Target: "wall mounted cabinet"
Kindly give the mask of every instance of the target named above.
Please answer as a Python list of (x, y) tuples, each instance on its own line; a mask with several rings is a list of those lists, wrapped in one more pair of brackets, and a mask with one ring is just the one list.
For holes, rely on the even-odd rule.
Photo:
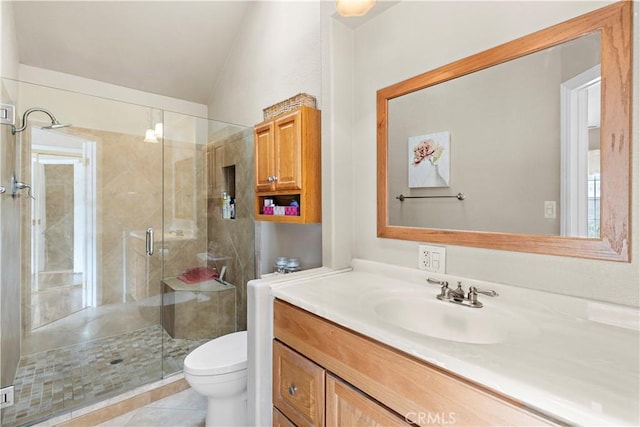
[[(316, 223), (321, 221), (321, 170), (320, 111), (310, 107), (303, 106), (297, 109), (263, 122), (255, 126), (254, 134), (255, 148), (255, 188), (256, 192), (255, 215), (257, 220), (298, 223)], [(265, 209), (265, 199), (267, 204), (272, 201), (274, 206), (290, 206), (294, 200), (299, 204), (298, 209), (288, 209), (287, 214), (277, 215), (282, 210)]]

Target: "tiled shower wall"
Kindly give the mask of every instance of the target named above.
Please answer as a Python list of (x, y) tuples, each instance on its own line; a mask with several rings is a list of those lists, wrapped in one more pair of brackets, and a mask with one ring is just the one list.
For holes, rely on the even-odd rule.
[[(125, 246), (128, 242), (131, 233), (142, 232), (149, 226), (160, 230), (162, 226), (162, 193), (161, 144), (144, 144), (142, 139), (134, 135), (71, 127), (59, 131), (95, 143), (97, 156), (96, 200), (97, 232), (97, 284), (96, 288), (98, 305), (118, 303), (130, 298), (130, 290), (125, 283)], [(23, 280), (23, 313), (22, 317), (24, 332), (28, 334), (31, 329), (31, 280)], [(159, 294), (160, 271), (151, 269), (148, 282), (151, 289), (146, 290), (148, 294)], [(30, 278), (30, 262), (31, 250), (30, 245), (23, 245), (22, 250), (23, 261), (22, 270), (23, 277)], [(28, 237), (30, 232), (30, 207), (26, 199), (23, 220), (23, 233)], [(31, 176), (30, 162), (23, 162), (23, 176)], [(31, 155), (30, 149), (26, 146), (23, 158), (29, 159)], [(28, 131), (24, 131), (24, 137), (29, 138)], [(66, 239), (74, 239), (71, 233)], [(67, 245), (61, 244), (61, 248)]]
[[(165, 140), (164, 167), (164, 199), (165, 233), (168, 237), (162, 246), (165, 251), (164, 277), (176, 277), (188, 269), (199, 266), (198, 253), (205, 253), (207, 249), (207, 221), (205, 181), (205, 163), (203, 154), (200, 146), (191, 141)], [(182, 239), (175, 235), (175, 230), (180, 230), (184, 233), (194, 232), (193, 237)]]
[[(212, 138), (206, 149), (207, 154), (208, 220), (208, 229), (209, 241), (215, 244), (218, 252), (231, 257), (227, 265), (228, 270), (226, 280), (235, 285), (237, 294), (237, 310), (238, 330), (246, 330), (247, 306), (247, 297), (246, 286), (248, 281), (256, 277), (255, 269), (254, 224), (254, 172), (253, 129), (249, 128), (244, 131), (224, 138)], [(223, 191), (230, 191), (230, 182), (223, 172), (223, 168), (235, 165), (235, 199), (236, 219), (222, 219), (221, 195)]]
[[(133, 135), (72, 127), (61, 130), (69, 134), (95, 143), (97, 150), (97, 275), (97, 305), (114, 304), (133, 300), (139, 302), (160, 294), (161, 268), (161, 256), (164, 251), (164, 277), (175, 277), (186, 269), (197, 265), (197, 253), (206, 252), (207, 242), (206, 230), (207, 226), (204, 180), (204, 164), (203, 153), (192, 144), (165, 140), (164, 159), (173, 159), (177, 156), (190, 156), (194, 158), (192, 176), (194, 187), (187, 193), (195, 198), (194, 218), (196, 230), (202, 230), (192, 239), (169, 239), (163, 242), (163, 179), (165, 188), (164, 213), (166, 224), (165, 234), (169, 232), (174, 200), (174, 168), (169, 160), (165, 160), (165, 174), (163, 178), (163, 144), (145, 143), (139, 135)], [(30, 312), (31, 307), (30, 282), (23, 281), (23, 325), (30, 325)], [(155, 230), (156, 253), (148, 260), (144, 250), (145, 231), (149, 226)], [(22, 253), (25, 260), (30, 259), (30, 247), (24, 244)], [(26, 260), (23, 265), (23, 273), (28, 277), (31, 268)], [(156, 304), (152, 315), (159, 320), (160, 306)], [(27, 233), (30, 219), (26, 214), (23, 219)], [(29, 162), (23, 162), (27, 165), (22, 174), (30, 175)], [(31, 153), (27, 151), (23, 156), (28, 159)]]
[[(0, 186), (7, 187), (7, 192), (0, 195), (0, 258), (0, 312), (0, 346), (2, 350), (0, 357), (0, 382), (2, 387), (12, 384), (20, 356), (20, 229), (20, 199), (11, 197), (11, 177), (15, 169), (16, 149), (15, 139), (9, 125), (0, 125)], [(15, 104), (15, 95), (3, 82), (1, 89), (1, 102)]]

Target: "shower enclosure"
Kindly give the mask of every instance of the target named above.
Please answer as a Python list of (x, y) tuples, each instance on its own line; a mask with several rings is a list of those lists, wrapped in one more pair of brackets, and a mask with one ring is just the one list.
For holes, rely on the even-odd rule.
[[(32, 106), (25, 129), (12, 133), (9, 125), (0, 126), (0, 185), (8, 190), (0, 196), (2, 338), (1, 357), (2, 387), (13, 386), (14, 405), (2, 408), (2, 426), (27, 425), (125, 392), (181, 371), (185, 355), (203, 342), (246, 327), (246, 282), (255, 277), (253, 202), (253, 145), (251, 129), (168, 111), (10, 80), (2, 79), (2, 102), (16, 105), (17, 122)], [(235, 201), (235, 218), (223, 217), (222, 194)], [(52, 116), (71, 127), (52, 126)], [(20, 189), (11, 182), (23, 183)]]

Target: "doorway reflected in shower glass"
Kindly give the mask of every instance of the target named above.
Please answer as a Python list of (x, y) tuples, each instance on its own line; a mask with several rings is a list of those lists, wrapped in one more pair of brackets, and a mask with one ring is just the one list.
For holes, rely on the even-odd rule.
[(68, 135), (48, 134), (45, 130), (33, 129), (31, 136), (31, 184), (40, 190), (34, 193), (31, 203), (31, 329), (33, 330), (87, 308), (95, 305), (95, 274), (92, 261), (95, 256), (95, 235), (88, 230), (88, 225), (95, 221), (96, 200), (91, 194), (95, 188), (95, 175), (91, 173), (90, 165), (94, 164), (95, 143)]

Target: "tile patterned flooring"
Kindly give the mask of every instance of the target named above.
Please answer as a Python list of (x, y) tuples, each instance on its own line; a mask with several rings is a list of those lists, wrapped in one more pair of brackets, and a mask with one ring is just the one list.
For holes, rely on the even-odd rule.
[[(184, 357), (193, 349), (206, 341), (172, 339), (159, 324), (114, 336), (29, 355), (21, 359), (14, 383), (15, 405), (2, 409), (0, 425), (7, 427), (31, 425), (45, 418), (99, 401), (127, 391), (138, 386), (160, 379), (163, 371), (167, 374), (181, 370)], [(121, 358), (121, 363), (110, 363)], [(164, 344), (164, 362), (162, 357)]]
[(188, 389), (162, 399), (98, 425), (98, 427), (153, 427), (162, 426), (185, 427), (203, 427), (205, 424), (207, 401), (205, 397), (196, 393), (192, 388)]

